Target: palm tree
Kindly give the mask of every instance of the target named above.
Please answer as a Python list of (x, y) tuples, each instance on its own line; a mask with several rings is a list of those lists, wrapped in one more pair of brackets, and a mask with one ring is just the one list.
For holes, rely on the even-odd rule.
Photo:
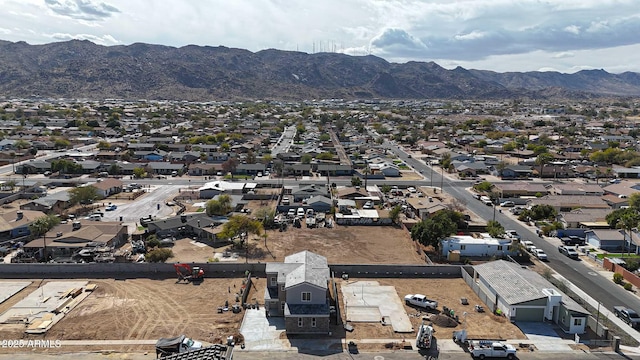
[(547, 152), (538, 155), (535, 161), (536, 164), (540, 166), (539, 174), (541, 179), (542, 179), (543, 175), (543, 167), (554, 159), (553, 155)]
[[(632, 235), (632, 229), (638, 226), (640, 222), (640, 214), (633, 210), (631, 211), (626, 211), (621, 215), (620, 220), (620, 225), (623, 229), (628, 231), (629, 238), (628, 240), (629, 246), (626, 248), (629, 254), (631, 249)], [(626, 210), (631, 210), (630, 208)]]

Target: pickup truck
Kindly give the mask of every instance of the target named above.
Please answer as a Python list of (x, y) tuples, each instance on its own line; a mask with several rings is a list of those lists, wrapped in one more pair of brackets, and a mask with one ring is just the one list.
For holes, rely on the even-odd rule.
[(510, 344), (506, 344), (498, 342), (484, 341), (469, 341), (469, 350), (471, 354), (474, 358), (484, 359), (485, 357), (515, 359), (516, 357), (516, 348)]
[(640, 315), (635, 311), (629, 308), (622, 306), (614, 306), (614, 314), (619, 318), (620, 318), (632, 327), (635, 328), (640, 328)]
[(156, 357), (160, 356), (163, 357), (173, 354), (178, 353), (182, 353), (195, 350), (202, 348), (202, 343), (189, 338), (184, 335), (179, 336), (174, 338), (161, 338), (157, 341), (156, 346)]
[(419, 294), (407, 294), (404, 298), (406, 304), (422, 308), (427, 309), (435, 310), (438, 305), (438, 301), (428, 299), (425, 295)]

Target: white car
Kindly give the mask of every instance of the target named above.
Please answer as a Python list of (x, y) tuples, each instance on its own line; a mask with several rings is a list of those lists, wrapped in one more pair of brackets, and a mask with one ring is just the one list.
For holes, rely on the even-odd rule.
[(547, 255), (542, 249), (538, 249), (536, 248), (533, 253), (539, 260), (543, 261), (547, 261)]
[(373, 209), (374, 205), (373, 202), (369, 201), (368, 201), (364, 204), (363, 209)]
[(296, 216), (300, 217), (304, 217), (305, 213), (304, 209), (302, 207), (298, 207), (300, 208), (297, 208), (296, 212)]

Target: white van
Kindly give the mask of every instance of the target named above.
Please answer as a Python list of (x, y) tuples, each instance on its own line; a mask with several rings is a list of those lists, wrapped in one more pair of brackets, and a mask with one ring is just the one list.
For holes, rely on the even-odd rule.
[(99, 214), (90, 214), (86, 219), (93, 221), (101, 221), (101, 215)]

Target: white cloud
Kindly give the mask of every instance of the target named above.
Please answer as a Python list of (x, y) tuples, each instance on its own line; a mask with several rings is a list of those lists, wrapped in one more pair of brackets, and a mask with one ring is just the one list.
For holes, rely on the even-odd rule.
[(572, 52), (561, 52), (554, 54), (552, 57), (555, 59), (560, 59), (573, 57), (576, 55)]
[(1, 28), (0, 26), (0, 34), (6, 34), (4, 35), (10, 34), (13, 32), (9, 29)]
[(464, 34), (456, 35), (453, 37), (457, 40), (473, 40), (480, 39), (486, 36), (488, 34), (487, 33), (479, 31), (472, 31), (472, 32)]
[(566, 27), (563, 29), (567, 32), (571, 33), (575, 35), (578, 35), (580, 32), (580, 27), (575, 25), (570, 25)]

